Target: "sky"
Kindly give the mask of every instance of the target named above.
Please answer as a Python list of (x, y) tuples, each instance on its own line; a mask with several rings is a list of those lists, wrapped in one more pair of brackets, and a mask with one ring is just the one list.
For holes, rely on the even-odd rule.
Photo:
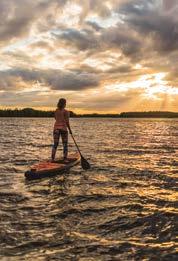
[(178, 111), (178, 0), (72, 0), (0, 0), (0, 108), (19, 108), (30, 107), (44, 109), (54, 109), (59, 98), (63, 97), (67, 99), (69, 109), (77, 113), (119, 113), (123, 111), (153, 111), (157, 110), (172, 111)]

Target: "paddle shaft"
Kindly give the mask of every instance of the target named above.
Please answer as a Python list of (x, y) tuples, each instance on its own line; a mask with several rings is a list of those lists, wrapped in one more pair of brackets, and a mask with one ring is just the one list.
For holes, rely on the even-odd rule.
[(82, 155), (77, 143), (75, 140), (75, 139), (72, 133), (70, 132), (71, 135), (73, 140), (80, 155), (81, 159), (81, 165), (84, 170), (87, 170), (91, 168), (89, 163), (88, 162)]
[(74, 142), (79, 153), (82, 158), (82, 155), (79, 148), (77, 143), (76, 142), (74, 137), (72, 133), (70, 133)]

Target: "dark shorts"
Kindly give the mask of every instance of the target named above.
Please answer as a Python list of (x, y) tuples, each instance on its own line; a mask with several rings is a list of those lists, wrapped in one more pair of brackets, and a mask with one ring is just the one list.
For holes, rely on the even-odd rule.
[(54, 144), (57, 143), (59, 143), (60, 135), (62, 139), (62, 141), (63, 145), (64, 144), (68, 143), (68, 131), (66, 131), (61, 129), (57, 129), (53, 131)]

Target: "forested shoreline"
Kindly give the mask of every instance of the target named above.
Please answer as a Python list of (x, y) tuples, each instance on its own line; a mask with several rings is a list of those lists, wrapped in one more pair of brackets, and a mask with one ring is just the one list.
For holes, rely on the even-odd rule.
[[(123, 112), (119, 114), (101, 114), (97, 113), (89, 114), (77, 114), (71, 111), (70, 114), (71, 117), (77, 117), (75, 118), (84, 117), (94, 117), (92, 118), (99, 117), (103, 117), (122, 118), (178, 118), (178, 112), (158, 111), (135, 112)], [(1, 109), (0, 112), (0, 117), (54, 117), (54, 111), (48, 111), (38, 110), (31, 108), (25, 108), (23, 109)]]

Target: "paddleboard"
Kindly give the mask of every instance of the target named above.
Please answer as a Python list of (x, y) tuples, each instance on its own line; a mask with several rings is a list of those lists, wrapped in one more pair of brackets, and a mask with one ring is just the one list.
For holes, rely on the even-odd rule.
[(31, 168), (24, 173), (26, 179), (38, 179), (46, 177), (51, 177), (56, 175), (61, 174), (65, 172), (71, 168), (76, 165), (80, 162), (80, 156), (77, 152), (76, 154), (69, 155), (67, 164), (63, 159), (58, 159), (53, 162), (52, 162), (49, 160), (41, 161), (29, 167)]

